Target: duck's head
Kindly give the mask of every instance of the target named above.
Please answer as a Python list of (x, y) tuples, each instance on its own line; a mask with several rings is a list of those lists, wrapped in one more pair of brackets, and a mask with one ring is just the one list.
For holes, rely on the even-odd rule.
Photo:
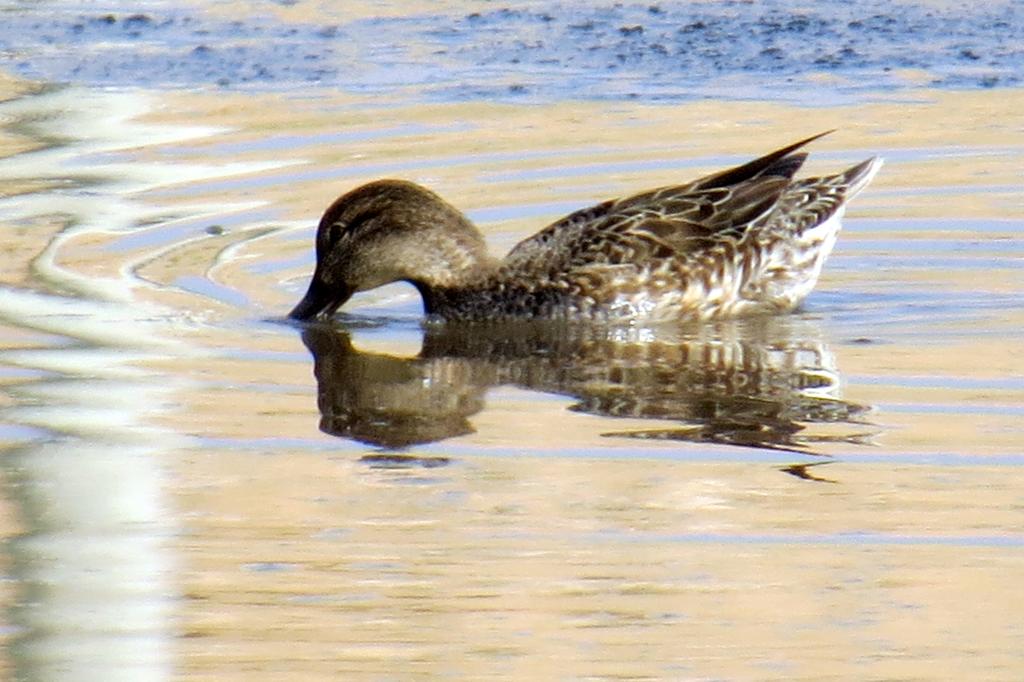
[(355, 293), (398, 281), (410, 281), (425, 295), (432, 287), (457, 285), (460, 277), (487, 259), (485, 245), (479, 232), (460, 212), (429, 190), (413, 183), (399, 180), (379, 180), (362, 186), (341, 196), (326, 210), (319, 224), (316, 239), (316, 267), (306, 295), (288, 315), (299, 321), (330, 316)]

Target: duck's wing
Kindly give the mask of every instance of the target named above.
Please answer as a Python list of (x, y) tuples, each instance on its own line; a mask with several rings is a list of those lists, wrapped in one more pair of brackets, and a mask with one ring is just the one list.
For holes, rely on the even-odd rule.
[(704, 189), (737, 185), (760, 177), (773, 176), (792, 178), (806, 159), (807, 153), (796, 154), (795, 152), (810, 143), (835, 131), (829, 130), (799, 141), (741, 165), (700, 178), (689, 185), (694, 189)]
[(575, 212), (559, 220), (517, 245), (506, 257), (505, 264), (514, 270), (555, 273), (591, 265), (641, 263), (649, 260), (683, 255), (708, 246), (719, 239), (738, 239), (751, 227), (762, 223), (772, 212), (808, 155), (796, 151), (826, 133), (821, 133), (770, 153), (739, 166), (706, 176), (685, 184), (660, 188), (622, 199), (607, 201)]

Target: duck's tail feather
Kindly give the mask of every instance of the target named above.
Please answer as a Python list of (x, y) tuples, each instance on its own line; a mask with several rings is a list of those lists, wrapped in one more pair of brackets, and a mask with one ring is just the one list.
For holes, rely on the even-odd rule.
[(840, 176), (843, 185), (845, 185), (845, 196), (846, 200), (852, 199), (856, 195), (868, 185), (884, 164), (882, 157), (872, 157), (850, 168), (843, 172)]

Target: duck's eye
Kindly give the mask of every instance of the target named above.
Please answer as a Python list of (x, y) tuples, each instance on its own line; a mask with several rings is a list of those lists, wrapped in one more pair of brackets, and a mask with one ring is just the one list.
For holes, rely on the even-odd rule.
[(340, 222), (335, 222), (329, 225), (327, 233), (327, 242), (330, 247), (338, 243), (344, 233), (345, 225)]
[(368, 211), (354, 216), (349, 216), (344, 219), (335, 219), (322, 228), (323, 248), (329, 250), (335, 248), (342, 239), (351, 239), (365, 229), (365, 224), (377, 215)]

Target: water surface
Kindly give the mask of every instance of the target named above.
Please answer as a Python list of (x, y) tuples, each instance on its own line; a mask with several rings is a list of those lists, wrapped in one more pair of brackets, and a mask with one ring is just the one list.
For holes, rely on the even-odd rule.
[[(0, 412), (4, 675), (16, 679), (828, 679), (1017, 679), (1024, 661), (1019, 578), (1024, 572), (1024, 364), (1018, 340), (1024, 316), (1021, 90), (878, 90), (834, 108), (745, 101), (535, 100), (525, 103), (361, 93), (110, 88), (86, 82), (51, 88), (7, 80), (0, 112), (2, 269), (0, 273)], [(406, 177), (429, 185), (479, 221), (496, 253), (568, 211), (605, 198), (696, 176), (815, 132), (839, 128), (814, 146), (808, 172), (826, 172), (878, 153), (888, 160), (883, 172), (849, 209), (844, 233), (804, 311), (782, 318), (676, 329), (457, 331), (423, 327), (414, 289), (398, 286), (360, 296), (334, 324), (301, 328), (281, 320), (304, 290), (312, 265), (312, 231), (320, 212), (338, 193), (375, 177)]]

